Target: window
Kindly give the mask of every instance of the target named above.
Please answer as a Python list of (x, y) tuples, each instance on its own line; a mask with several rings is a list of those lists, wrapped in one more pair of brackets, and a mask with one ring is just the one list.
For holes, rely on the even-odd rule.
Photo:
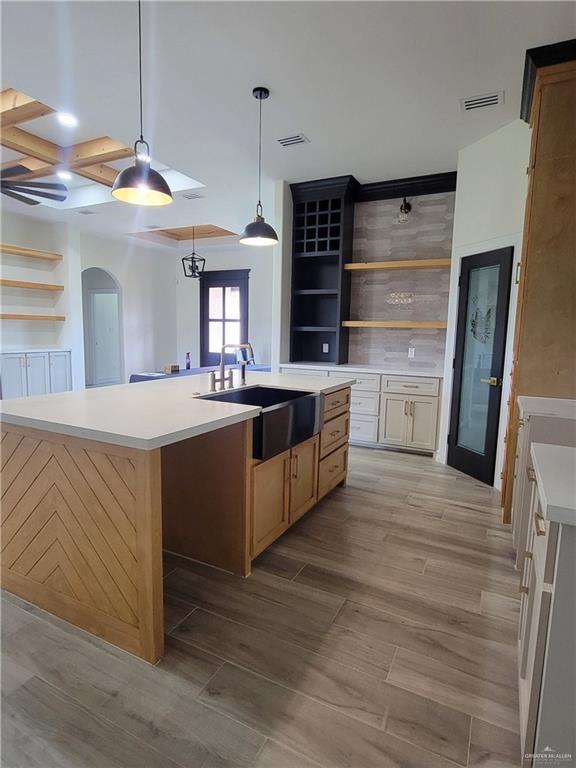
[[(222, 346), (226, 344), (238, 344), (248, 342), (248, 280), (249, 270), (232, 270), (204, 272), (201, 277), (200, 290), (200, 366), (212, 366), (218, 364)], [(226, 363), (230, 364), (236, 361), (236, 354), (226, 354)]]

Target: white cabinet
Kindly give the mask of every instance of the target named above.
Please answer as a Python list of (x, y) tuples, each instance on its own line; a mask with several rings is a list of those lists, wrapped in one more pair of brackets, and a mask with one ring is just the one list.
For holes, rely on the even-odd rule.
[(5, 399), (67, 391), (72, 388), (71, 365), (71, 351), (60, 350), (50, 351), (4, 353), (0, 355), (0, 384), (1, 398)]
[(71, 357), (70, 352), (64, 351), (58, 351), (49, 353), (50, 371), (50, 391), (53, 393), (67, 391), (72, 388), (71, 373)]
[(434, 397), (416, 396), (410, 398), (397, 394), (382, 394), (381, 399), (379, 442), (388, 445), (392, 445), (426, 451), (434, 451), (436, 446), (438, 398)]
[(0, 381), (1, 395), (3, 399), (16, 398), (26, 396), (27, 392), (26, 357), (24, 353), (5, 353), (0, 356)]
[(27, 381), (27, 394), (30, 396), (46, 394), (50, 392), (50, 376), (49, 353), (45, 352), (26, 353)]

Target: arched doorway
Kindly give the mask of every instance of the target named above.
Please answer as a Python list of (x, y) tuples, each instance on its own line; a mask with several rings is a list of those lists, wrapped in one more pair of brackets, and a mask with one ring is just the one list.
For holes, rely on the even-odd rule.
[(115, 278), (106, 270), (93, 267), (82, 271), (83, 320), (84, 330), (85, 378), (86, 387), (106, 386), (121, 383), (123, 379), (123, 358), (121, 300), (120, 286)]

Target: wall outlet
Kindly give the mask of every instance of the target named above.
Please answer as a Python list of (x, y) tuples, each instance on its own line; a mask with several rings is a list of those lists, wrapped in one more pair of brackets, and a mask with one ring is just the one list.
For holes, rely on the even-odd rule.
[(329, 352), (329, 344), (327, 343), (323, 343), (322, 348), (323, 355), (324, 354), (328, 354)]
[(408, 350), (408, 358), (414, 358), (415, 356), (415, 348), (413, 347), (409, 347)]

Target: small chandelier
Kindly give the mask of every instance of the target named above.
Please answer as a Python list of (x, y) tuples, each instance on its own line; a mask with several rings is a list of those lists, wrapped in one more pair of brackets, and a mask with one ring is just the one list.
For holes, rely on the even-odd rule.
[(195, 229), (194, 226), (192, 231), (193, 235), (193, 249), (192, 253), (182, 258), (182, 264), (185, 277), (192, 278), (200, 278), (204, 271), (206, 259), (198, 255), (195, 251)]
[(398, 223), (407, 223), (409, 215), (412, 209), (412, 205), (408, 202), (404, 196), (399, 212), (398, 217)]

